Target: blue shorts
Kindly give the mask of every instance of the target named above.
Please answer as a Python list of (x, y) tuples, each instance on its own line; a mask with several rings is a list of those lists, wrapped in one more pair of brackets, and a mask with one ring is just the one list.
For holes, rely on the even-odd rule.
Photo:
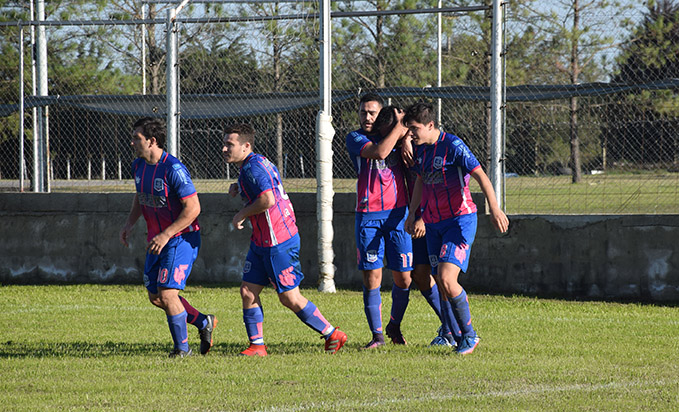
[(423, 265), (430, 265), (430, 262), (428, 253), (426, 237), (416, 238), (412, 238), (413, 258), (414, 256), (413, 262), (414, 266)]
[(413, 267), (412, 238), (409, 234), (405, 232), (404, 225), (408, 213), (406, 207), (391, 210), (385, 217), (382, 212), (364, 213), (356, 213), (355, 230), (357, 249), (358, 270), (369, 270), (382, 268), (386, 250), (387, 269), (400, 272), (411, 271)]
[(439, 262), (447, 262), (452, 263), (459, 267), (465, 273), (468, 267), (471, 247), (475, 237), (477, 226), (477, 217), (476, 213), (472, 213), (451, 218), (432, 224), (426, 224), (426, 237), (428, 250), (432, 252), (429, 256), (430, 263), (432, 267), (432, 274), (437, 274), (436, 268)]
[(147, 253), (146, 258), (143, 278), (145, 286), (150, 293), (157, 294), (159, 286), (163, 288), (184, 290), (188, 278), (193, 264), (197, 257), (201, 242), (200, 232), (188, 232), (176, 237), (170, 239), (158, 255)]
[(252, 242), (243, 268), (243, 272), (242, 281), (264, 286), (271, 284), (275, 287), (278, 294), (298, 287), (304, 276), (301, 270), (299, 258), (300, 241), (299, 234), (278, 245), (271, 247), (258, 247)]

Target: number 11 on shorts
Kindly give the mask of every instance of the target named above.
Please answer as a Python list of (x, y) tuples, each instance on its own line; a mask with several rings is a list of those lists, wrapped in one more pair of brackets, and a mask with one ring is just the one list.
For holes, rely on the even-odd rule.
[(413, 252), (406, 253), (408, 254), (402, 253), (400, 254), (402, 261), (402, 267), (412, 267), (413, 259)]

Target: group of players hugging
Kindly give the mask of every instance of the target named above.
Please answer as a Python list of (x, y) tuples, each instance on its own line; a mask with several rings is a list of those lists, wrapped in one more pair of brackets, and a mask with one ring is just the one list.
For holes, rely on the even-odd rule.
[[(467, 294), (458, 281), (460, 271), (466, 272), (477, 225), (477, 208), (472, 199), (468, 183), (470, 176), (477, 181), (488, 203), (491, 222), (501, 233), (508, 230), (508, 219), (498, 205), (492, 185), (478, 161), (460, 138), (440, 130), (433, 106), (421, 101), (403, 110), (395, 106), (385, 106), (380, 95), (369, 93), (362, 96), (359, 107), (360, 128), (346, 135), (346, 145), (357, 174), (355, 223), (358, 269), (362, 271), (364, 308), (372, 338), (362, 349), (369, 350), (385, 345), (384, 331), (394, 344), (406, 344), (401, 329), (413, 281), (441, 321), (441, 325), (431, 345), (446, 346), (461, 355), (472, 353), (479, 343), (479, 337), (472, 325)], [(201, 208), (189, 171), (179, 160), (165, 151), (165, 126), (154, 118), (142, 118), (132, 126), (131, 145), (137, 157), (132, 164), (136, 193), (127, 219), (120, 233), (120, 241), (128, 247), (133, 224), (143, 215), (147, 225), (146, 257), (143, 277), (150, 302), (165, 311), (174, 346), (169, 357), (185, 357), (193, 354), (188, 342), (187, 322), (199, 330), (201, 355), (207, 354), (213, 345), (213, 332), (217, 324), (216, 316), (199, 312), (179, 293), (184, 289), (201, 244), (198, 218)], [(302, 296), (299, 285), (303, 278), (299, 259), (300, 239), (292, 204), (284, 189), (278, 168), (265, 157), (254, 152), (255, 131), (248, 123), (228, 126), (223, 135), (222, 157), (240, 169), (238, 181), (229, 187), (231, 197), (241, 196), (244, 206), (234, 215), (231, 225), (241, 231), (247, 218), (253, 227), (250, 245), (244, 265), (240, 290), (244, 322), (250, 345), (239, 354), (246, 356), (268, 356), (263, 334), (263, 315), (260, 292), (272, 283), (282, 304), (294, 312), (301, 321), (322, 336), (326, 353), (336, 353), (347, 341), (347, 335), (327, 321), (315, 304)], [(383, 331), (380, 290), (384, 261), (393, 276), (390, 320)]]

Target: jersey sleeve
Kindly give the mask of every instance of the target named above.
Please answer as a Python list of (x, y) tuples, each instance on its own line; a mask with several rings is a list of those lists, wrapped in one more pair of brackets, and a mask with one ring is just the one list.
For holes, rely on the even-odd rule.
[(179, 198), (183, 199), (196, 194), (196, 190), (189, 173), (183, 164), (179, 163), (175, 163), (170, 168), (168, 172), (168, 184), (177, 194)]
[(346, 138), (346, 143), (348, 152), (352, 157), (356, 157), (360, 156), (362, 150), (370, 141), (367, 137), (357, 131), (355, 131), (348, 134)]
[(468, 174), (481, 165), (468, 147), (459, 137), (453, 136), (452, 144), (452, 148), (454, 152), (455, 158), (455, 164), (461, 166), (465, 174)]
[(246, 172), (246, 186), (251, 199), (255, 199), (265, 192), (274, 189), (274, 177), (270, 175), (273, 172), (263, 164), (261, 159), (253, 159), (251, 162), (251, 166)]

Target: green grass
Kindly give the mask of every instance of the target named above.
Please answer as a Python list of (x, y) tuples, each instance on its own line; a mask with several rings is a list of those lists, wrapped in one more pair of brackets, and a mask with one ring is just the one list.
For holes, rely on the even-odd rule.
[[(679, 410), (679, 322), (675, 307), (649, 305), (555, 300), (470, 294), (475, 326), (483, 340), (473, 355), (458, 357), (448, 350), (427, 347), (439, 323), (418, 291), (413, 291), (403, 327), (408, 346), (389, 346), (368, 352), (357, 349), (370, 340), (359, 291), (341, 291), (336, 294), (322, 294), (307, 288), (302, 292), (319, 306), (326, 318), (349, 334), (348, 344), (336, 355), (323, 354), (321, 339), (279, 303), (271, 288), (262, 295), (265, 317), (264, 331), (270, 357), (254, 359), (235, 356), (247, 345), (237, 287), (189, 287), (183, 295), (200, 310), (215, 313), (219, 319), (213, 350), (207, 355), (178, 360), (166, 358), (171, 346), (165, 315), (147, 302), (143, 286), (122, 285), (81, 285), (73, 286), (0, 286), (0, 308), (4, 314), (0, 321), (0, 409), (15, 411), (56, 410), (287, 411), (353, 411), (510, 410), (547, 411), (595, 410), (602, 411)], [(196, 329), (189, 325), (190, 344), (197, 349), (198, 339)], [(390, 297), (383, 293), (384, 313), (388, 317)]]

